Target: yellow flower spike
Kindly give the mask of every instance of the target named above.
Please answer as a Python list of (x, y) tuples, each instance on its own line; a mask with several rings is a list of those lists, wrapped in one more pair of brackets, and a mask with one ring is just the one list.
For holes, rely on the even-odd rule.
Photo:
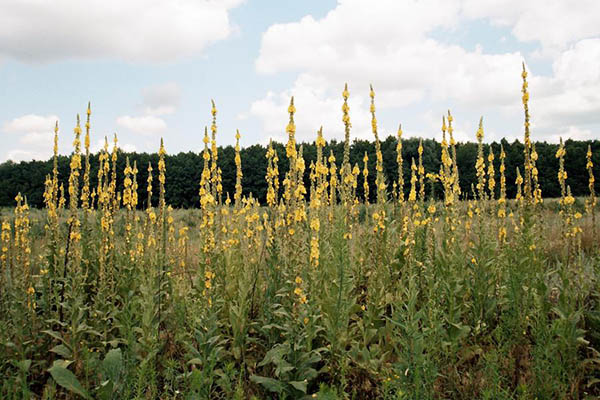
[(476, 136), (478, 144), (478, 148), (477, 157), (475, 168), (476, 168), (477, 184), (476, 184), (479, 200), (485, 200), (486, 196), (485, 188), (486, 180), (485, 164), (483, 150), (483, 139), (484, 135), (483, 126), (483, 117), (481, 117), (479, 123), (479, 127), (477, 131)]
[(398, 201), (401, 203), (404, 201), (404, 185), (403, 168), (402, 145), (402, 136), (403, 132), (402, 131), (401, 124), (399, 124), (397, 134), (397, 145), (396, 147), (398, 171), (397, 192)]

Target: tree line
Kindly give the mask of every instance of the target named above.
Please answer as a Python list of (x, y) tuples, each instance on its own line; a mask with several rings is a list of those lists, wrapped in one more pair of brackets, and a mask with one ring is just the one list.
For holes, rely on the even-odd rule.
[[(14, 206), (14, 199), (19, 192), (26, 197), (31, 207), (43, 207), (44, 182), (47, 174), (52, 174), (53, 161), (44, 161), (15, 162), (9, 161), (0, 164), (0, 207)], [(176, 208), (196, 208), (199, 203), (198, 187), (203, 166), (202, 153), (183, 152), (166, 156), (166, 202)], [(595, 176), (600, 178), (600, 140), (586, 141), (566, 140), (565, 166), (568, 174), (567, 182), (574, 196), (586, 196), (589, 192), (589, 177), (586, 168), (587, 146), (591, 145)], [(251, 194), (261, 202), (265, 202), (267, 187), (265, 177), (267, 165), (266, 146), (257, 144), (241, 149), (243, 194), (247, 196)], [(507, 197), (514, 198), (517, 189), (515, 183), (517, 166), (523, 173), (524, 145), (517, 140), (511, 143), (503, 139), (498, 143), (484, 144), (486, 164), (490, 146), (495, 156), (493, 163), (496, 174), (496, 182), (499, 182), (500, 150), (501, 143), (506, 154), (505, 167)], [(559, 144), (536, 142), (538, 157), (536, 165), (539, 172), (539, 181), (544, 197), (560, 197), (560, 187), (557, 179), (558, 161), (555, 156)], [(148, 163), (152, 165), (155, 175), (159, 154), (119, 152), (116, 165), (118, 177), (122, 177), (127, 156), (131, 163), (136, 162), (139, 172), (137, 176), (139, 207), (145, 207), (147, 200), (146, 187)], [(462, 193), (463, 197), (471, 197), (471, 188), (477, 181), (475, 166), (477, 155), (477, 143), (467, 142), (455, 145)], [(350, 153), (351, 166), (357, 164), (362, 172), (364, 153), (368, 153), (369, 183), (371, 196), (375, 195), (375, 142), (355, 139), (351, 144)], [(218, 147), (218, 165), (222, 171), (223, 195), (229, 194), (233, 200), (236, 180), (235, 151), (233, 146)], [(385, 174), (389, 193), (399, 174), (396, 156), (397, 138), (389, 135), (381, 144)], [(424, 139), (423, 163), (426, 173), (437, 173), (440, 168), (441, 144), (433, 139)], [(403, 139), (403, 170), (405, 185), (404, 190), (407, 194), (409, 190), (411, 158), (418, 159), (419, 138)], [(307, 167), (305, 171), (305, 186), (309, 188), (310, 163), (316, 161), (316, 146), (314, 142), (302, 144), (303, 154)], [(325, 146), (323, 154), (327, 157), (333, 152), (339, 169), (343, 154), (344, 143), (332, 140)], [(68, 188), (69, 156), (58, 156), (59, 181)], [(274, 142), (273, 146), (278, 153), (280, 177), (281, 181), (289, 167), (283, 144)], [(92, 188), (97, 185), (98, 155), (93, 153), (90, 157), (91, 169), (90, 184)], [(427, 195), (438, 197), (442, 195), (441, 187), (427, 185)], [(357, 194), (363, 198), (363, 176), (361, 171), (358, 181)], [(152, 203), (158, 202), (158, 195), (155, 189)], [(123, 190), (123, 182), (121, 178), (118, 182), (118, 190)]]

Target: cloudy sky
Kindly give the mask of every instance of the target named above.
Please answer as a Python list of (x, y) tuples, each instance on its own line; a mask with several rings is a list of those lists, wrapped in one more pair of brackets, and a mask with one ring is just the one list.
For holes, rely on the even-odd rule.
[(298, 139), (312, 141), (322, 124), (326, 139), (342, 138), (341, 92), (346, 81), (349, 85), (353, 137), (370, 138), (368, 106), (368, 84), (374, 84), (381, 136), (393, 134), (401, 122), (406, 136), (440, 137), (441, 117), (449, 107), (454, 115), (458, 140), (473, 140), (479, 116), (483, 116), (487, 141), (522, 138), (520, 62), (525, 61), (530, 74), (532, 133), (534, 140), (557, 141), (560, 136), (581, 139), (600, 138), (600, 1), (596, 0), (287, 0), (52, 0), (1, 0), (0, 13), (0, 161), (46, 159), (51, 155), (52, 128), (58, 119), (61, 127), (61, 153), (69, 153), (77, 113), (84, 115), (87, 102), (92, 102), (92, 145), (96, 151), (106, 135), (118, 134), (120, 146), (127, 150), (156, 152), (162, 135), (169, 153), (201, 150), (203, 127), (210, 123), (210, 99), (214, 99), (218, 107), (219, 144), (233, 144), (236, 127), (242, 133), (242, 146), (284, 139), (289, 97), (296, 96)]

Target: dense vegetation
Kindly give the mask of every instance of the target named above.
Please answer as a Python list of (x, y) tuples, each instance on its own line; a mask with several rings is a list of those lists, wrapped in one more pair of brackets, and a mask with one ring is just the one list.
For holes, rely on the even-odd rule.
[[(216, 147), (216, 107), (212, 109), (211, 137), (206, 131), (201, 159), (184, 167), (167, 156), (163, 142), (149, 165), (126, 158), (123, 170), (117, 168), (122, 158), (116, 148), (102, 151), (96, 160), (89, 155), (89, 108), (82, 150), (80, 123), (75, 127), (74, 148), (66, 171), (60, 172), (57, 151), (44, 181), (43, 210), (31, 210), (26, 197), (17, 194), (15, 208), (0, 215), (0, 397), (4, 399), (213, 399), (217, 398), (424, 399), (577, 399), (600, 395), (600, 235), (592, 146), (572, 157), (564, 143), (543, 156), (530, 140), (526, 75), (524, 70), (525, 133), (516, 177), (512, 180), (506, 160), (519, 158), (517, 145), (485, 149), (483, 123), (476, 132), (477, 145), (455, 146), (450, 115), (444, 120), (441, 147), (430, 141), (418, 146), (406, 170), (402, 155), (408, 151), (399, 131), (393, 152), (378, 139), (373, 90), (370, 94), (375, 154), (365, 156), (355, 141), (353, 157), (363, 154), (362, 165), (351, 160), (348, 91), (342, 92), (346, 137), (341, 154), (330, 153), (321, 132), (316, 136), (314, 163), (307, 163), (309, 149), (295, 142), (294, 103), (289, 104), (288, 144), (243, 154), (238, 144), (231, 150)], [(265, 165), (262, 204), (243, 190), (246, 183), (259, 187), (243, 165)], [(543, 178), (542, 157), (555, 157), (555, 184)], [(196, 203), (200, 209), (172, 209), (171, 199)], [(579, 178), (587, 181), (587, 193), (572, 191)], [(557, 200), (543, 199), (543, 193), (556, 185)], [(474, 158), (464, 166), (459, 164), (469, 148), (473, 148)], [(515, 183), (515, 200), (507, 200), (510, 180)], [(394, 174), (390, 158), (409, 174)], [(226, 151), (233, 152), (233, 165), (224, 164)], [(369, 194), (361, 201), (360, 189)]]
[[(52, 160), (14, 163), (9, 161), (0, 165), (0, 207), (12, 206), (18, 192), (27, 197), (30, 206), (38, 208), (43, 206), (44, 179), (52, 169)], [(199, 207), (198, 189), (189, 182), (200, 182), (202, 155), (190, 152), (166, 156), (167, 170), (166, 196), (168, 204), (178, 208)], [(586, 141), (565, 140), (566, 150), (565, 162), (571, 172), (569, 182), (574, 196), (582, 196), (588, 193), (588, 183), (585, 165), (586, 146), (591, 145), (596, 175), (600, 175), (600, 140)], [(267, 185), (264, 178), (267, 166), (266, 147), (259, 144), (240, 149), (243, 165), (243, 194), (247, 196), (251, 193), (264, 205), (266, 198)], [(540, 185), (545, 197), (560, 197), (560, 188), (557, 180), (558, 160), (554, 157), (559, 145), (539, 141), (535, 146), (539, 156), (537, 164)], [(498, 155), (502, 144), (506, 153), (507, 197), (514, 198), (516, 194), (516, 167), (524, 164), (524, 145), (518, 141), (511, 142), (503, 141), (484, 146), (484, 153), (488, 154), (488, 145)], [(473, 167), (477, 157), (477, 143), (457, 143), (456, 152), (460, 175), (460, 185), (464, 196), (471, 196), (471, 184), (477, 183)], [(218, 165), (223, 172), (222, 177), (223, 191), (233, 196), (235, 189), (235, 151), (233, 146), (219, 147)], [(396, 181), (398, 174), (396, 155), (397, 138), (390, 136), (381, 143), (384, 173), (391, 181)], [(375, 169), (375, 142), (355, 140), (350, 146), (350, 161), (352, 165), (358, 163), (361, 169), (364, 152), (368, 153), (370, 170)], [(433, 140), (424, 140), (423, 166), (426, 172), (438, 173), (440, 165), (441, 143)], [(147, 166), (149, 162), (156, 164), (158, 160), (157, 154), (120, 153), (116, 164), (119, 177), (123, 174), (126, 156), (139, 166)], [(419, 138), (403, 139), (404, 178), (407, 183), (410, 176), (410, 160), (418, 157)], [(58, 156), (59, 181), (66, 183), (69, 175), (69, 157)], [(332, 149), (338, 163), (342, 160), (344, 142), (330, 141), (324, 148), (325, 155)], [(314, 143), (303, 143), (303, 152), (307, 166), (316, 161), (316, 147)], [(91, 168), (90, 184), (94, 187), (97, 183), (98, 154), (92, 154), (90, 158)], [(288, 160), (282, 157), (279, 161), (279, 170), (284, 174), (289, 168)], [(139, 179), (145, 181), (147, 174), (146, 168), (140, 168)], [(356, 193), (363, 199), (362, 175)], [(272, 145), (282, 155), (285, 147), (277, 142)], [(373, 195), (375, 175), (370, 175), (368, 181)], [(139, 199), (145, 199), (144, 188), (138, 188)], [(309, 180), (308, 167), (303, 178), (308, 186)], [(121, 179), (117, 183), (119, 192), (123, 189), (123, 183)], [(494, 162), (497, 172), (500, 162), (497, 158)], [(142, 200), (138, 207), (146, 206)], [(437, 194), (442, 195), (438, 187)]]

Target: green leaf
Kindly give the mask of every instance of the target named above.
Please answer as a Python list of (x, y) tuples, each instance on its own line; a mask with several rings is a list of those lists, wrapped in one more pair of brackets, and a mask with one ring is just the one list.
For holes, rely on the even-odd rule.
[(52, 348), (50, 351), (55, 353), (61, 356), (66, 359), (72, 358), (72, 353), (70, 349), (66, 346), (62, 344), (61, 344)]
[(64, 388), (85, 398), (86, 399), (90, 399), (89, 395), (82, 386), (72, 372), (63, 366), (63, 363), (55, 361), (52, 367), (48, 371), (56, 382), (58, 384)]
[(112, 349), (108, 352), (103, 361), (103, 368), (106, 370), (120, 370), (122, 363), (122, 356), (121, 349), (117, 348), (118, 349)]
[(201, 359), (197, 358), (193, 358), (186, 363), (189, 365), (202, 365), (203, 363), (203, 361)]
[(302, 392), (305, 393), (307, 392), (307, 386), (308, 382), (305, 380), (303, 381), (291, 381), (289, 382), (293, 387)]
[(269, 391), (281, 394), (285, 391), (285, 384), (275, 379), (254, 375), (253, 374), (250, 378), (253, 382), (257, 383), (265, 387)]
[(44, 333), (45, 333), (60, 341), (64, 343), (64, 341), (63, 339), (58, 332), (50, 330), (45, 330), (41, 332)]
[(18, 368), (23, 372), (27, 372), (31, 366), (32, 360), (28, 359), (24, 360), (22, 360), (18, 362), (15, 363)]

